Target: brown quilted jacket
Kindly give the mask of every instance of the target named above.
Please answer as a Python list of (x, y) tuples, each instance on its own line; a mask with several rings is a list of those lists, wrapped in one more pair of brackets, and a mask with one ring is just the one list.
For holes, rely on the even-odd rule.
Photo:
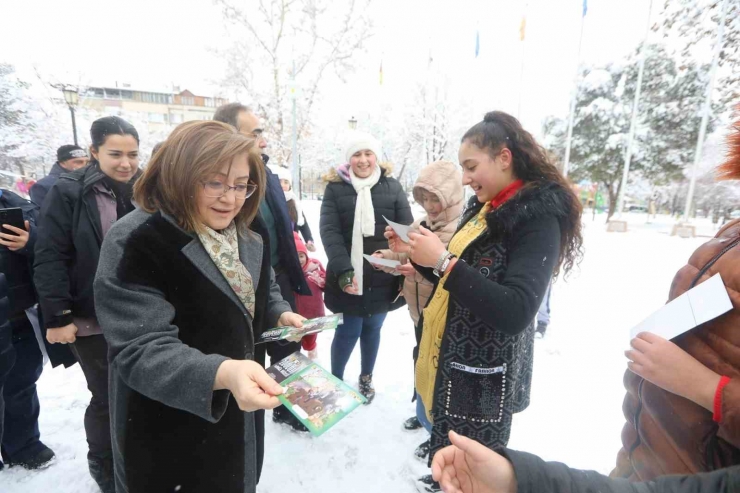
[(722, 418), (720, 423), (715, 423), (711, 412), (688, 400), (668, 392), (644, 380), (630, 371), (625, 372), (624, 382), (627, 392), (622, 408), (627, 420), (622, 432), (622, 447), (617, 458), (617, 466), (611, 475), (637, 481), (647, 481), (666, 474), (694, 474), (740, 464), (740, 221), (734, 221), (725, 226), (714, 238), (697, 249), (683, 268), (679, 270), (671, 286), (669, 299), (673, 300), (695, 285), (705, 281), (717, 273), (721, 274), (733, 306), (731, 311), (684, 334), (672, 341), (714, 372), (732, 379), (722, 392)]

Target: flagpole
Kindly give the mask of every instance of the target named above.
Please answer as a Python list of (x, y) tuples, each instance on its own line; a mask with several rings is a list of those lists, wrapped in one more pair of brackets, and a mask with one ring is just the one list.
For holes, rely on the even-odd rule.
[(704, 142), (709, 118), (711, 111), (712, 96), (718, 63), (724, 39), (724, 33), (727, 5), (727, 0), (722, 0), (718, 34), (714, 50), (713, 58), (710, 73), (710, 79), (706, 91), (706, 96), (695, 153), (695, 158), (692, 170), (691, 177), (684, 215), (684, 222), (690, 222), (690, 211), (694, 193), (697, 173), (699, 164), (701, 160)]
[(518, 106), (517, 115), (517, 119), (521, 120), (522, 95), (523, 89), (523, 81), (524, 77), (525, 65), (526, 42), (522, 40), (522, 57), (520, 73), (519, 94)]
[(519, 87), (519, 93), (517, 115), (517, 119), (521, 120), (521, 110), (522, 102), (523, 84), (525, 67), (526, 47), (526, 17), (528, 6), (526, 3), (524, 14), (520, 28), (520, 40), (522, 44), (521, 55), (520, 80)]
[(653, 1), (654, 0), (650, 0), (645, 35), (640, 51), (640, 57), (638, 73), (637, 85), (633, 104), (631, 121), (627, 147), (625, 153), (625, 157), (622, 181), (618, 198), (617, 207), (617, 217), (621, 218), (628, 181), (628, 177), (631, 163), (632, 149), (639, 110), (639, 104), (643, 79), (647, 44), (649, 36)]
[(570, 107), (566, 145), (563, 169), (563, 176), (567, 177), (569, 168), (573, 130), (578, 89), (578, 82), (580, 74), (580, 64), (582, 44), (583, 34), (585, 22), (586, 8), (586, 0), (584, 0), (584, 6), (581, 24), (578, 49), (576, 74), (574, 80), (574, 85), (572, 91), (572, 95)]
[(292, 144), (291, 148), (292, 174), (292, 180), (293, 186), (296, 190), (297, 196), (301, 198), (302, 185), (300, 181), (300, 177), (298, 159), (297, 136), (298, 131), (297, 128), (296, 102), (297, 96), (296, 92), (297, 88), (295, 78), (296, 71), (295, 66), (295, 59), (293, 59), (293, 63), (290, 84), (290, 91), (292, 103)]

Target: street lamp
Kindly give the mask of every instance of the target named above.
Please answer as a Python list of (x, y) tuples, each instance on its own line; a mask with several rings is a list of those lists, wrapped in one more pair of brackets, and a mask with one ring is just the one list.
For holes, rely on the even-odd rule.
[(352, 116), (348, 122), (348, 123), (350, 129), (355, 130), (357, 127), (357, 123), (358, 123), (354, 116)]
[(78, 145), (77, 133), (76, 128), (75, 111), (75, 107), (79, 101), (79, 96), (77, 88), (63, 87), (62, 90), (65, 100), (70, 110), (72, 122), (74, 143), (76, 145)]

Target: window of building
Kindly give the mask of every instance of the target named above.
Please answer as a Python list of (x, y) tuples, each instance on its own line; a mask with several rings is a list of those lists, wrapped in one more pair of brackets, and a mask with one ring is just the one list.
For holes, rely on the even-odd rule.
[(103, 98), (105, 93), (103, 88), (88, 88), (85, 93), (84, 95), (85, 97), (98, 98)]
[(166, 123), (166, 121), (165, 114), (159, 113), (149, 113), (148, 116), (148, 121), (152, 123)]
[(173, 124), (179, 124), (183, 122), (183, 115), (180, 113), (171, 113), (170, 116), (170, 123)]
[(193, 97), (182, 96), (181, 99), (183, 105), (195, 105), (195, 98)]

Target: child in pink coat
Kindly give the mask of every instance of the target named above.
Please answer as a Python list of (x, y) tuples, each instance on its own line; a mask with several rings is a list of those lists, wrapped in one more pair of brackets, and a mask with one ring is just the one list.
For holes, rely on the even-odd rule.
[[(326, 274), (323, 265), (317, 260), (309, 257), (306, 245), (301, 239), (298, 233), (294, 232), (294, 239), (300, 262), (307, 282), (311, 290), (311, 295), (303, 295), (295, 294), (297, 313), (308, 319), (316, 318), (325, 316), (325, 308), (323, 298)], [(302, 346), (304, 350), (308, 352), (309, 358), (316, 359), (317, 355), (317, 333), (307, 335), (302, 338)]]

